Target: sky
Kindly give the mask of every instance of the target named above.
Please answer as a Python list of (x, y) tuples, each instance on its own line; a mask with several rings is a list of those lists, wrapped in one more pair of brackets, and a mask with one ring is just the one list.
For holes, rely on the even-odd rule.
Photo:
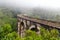
[(6, 5), (11, 6), (24, 7), (36, 7), (47, 8), (56, 9), (60, 9), (60, 0), (0, 0), (0, 5)]

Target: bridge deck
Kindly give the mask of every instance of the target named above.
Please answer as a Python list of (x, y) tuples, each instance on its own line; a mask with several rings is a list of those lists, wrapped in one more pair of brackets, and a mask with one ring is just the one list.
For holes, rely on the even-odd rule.
[(60, 29), (60, 22), (57, 22), (45, 20), (33, 18), (27, 16), (21, 15), (17, 15), (18, 18), (24, 19), (30, 21), (37, 23), (38, 23), (50, 26)]

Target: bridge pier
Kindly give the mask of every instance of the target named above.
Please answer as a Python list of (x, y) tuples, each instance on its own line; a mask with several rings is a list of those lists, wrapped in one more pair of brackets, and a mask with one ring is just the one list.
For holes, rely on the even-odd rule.
[(20, 36), (21, 32), (20, 21), (22, 20), (18, 18), (18, 36)]
[(25, 20), (21, 19), (18, 19), (18, 36), (23, 37), (24, 37), (25, 33), (24, 32), (26, 27)]
[(20, 22), (18, 22), (18, 36), (20, 36)]
[(40, 29), (41, 25), (39, 24), (37, 24), (37, 28), (38, 30), (37, 34), (40, 34)]

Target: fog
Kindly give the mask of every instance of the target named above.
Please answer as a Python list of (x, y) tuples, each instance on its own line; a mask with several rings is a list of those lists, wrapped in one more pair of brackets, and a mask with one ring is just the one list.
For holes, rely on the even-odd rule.
[[(47, 18), (52, 19), (56, 20), (55, 19), (56, 15), (59, 15), (60, 15), (60, 0), (0, 0), (0, 7), (4, 7), (2, 6), (7, 7), (16, 8), (20, 9), (21, 13), (26, 13), (28, 15), (32, 15), (30, 16), (36, 15), (43, 19), (49, 19)], [(59, 17), (60, 17), (60, 16), (57, 16)], [(59, 19), (60, 19), (60, 18), (59, 18)]]
[(45, 8), (50, 9), (48, 8), (55, 9), (60, 9), (60, 0), (0, 0), (0, 5), (6, 5), (11, 6), (24, 7), (38, 7)]
[(7, 6), (11, 7), (24, 8), (32, 8), (37, 7), (45, 9), (54, 10), (60, 10), (60, 0), (0, 0), (0, 6)]

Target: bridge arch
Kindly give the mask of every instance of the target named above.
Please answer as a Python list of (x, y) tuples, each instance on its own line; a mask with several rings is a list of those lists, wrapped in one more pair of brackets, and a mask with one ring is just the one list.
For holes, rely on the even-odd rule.
[(34, 25), (31, 25), (29, 29), (30, 30), (37, 32), (41, 30), (38, 29), (40, 28)]

